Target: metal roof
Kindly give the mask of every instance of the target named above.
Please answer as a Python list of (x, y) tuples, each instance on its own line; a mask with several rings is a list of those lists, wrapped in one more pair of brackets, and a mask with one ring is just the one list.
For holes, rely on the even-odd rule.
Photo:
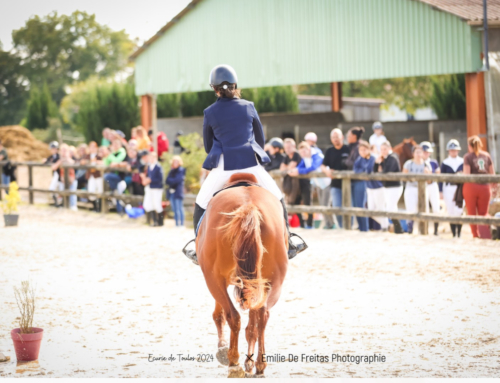
[[(483, 0), (417, 0), (428, 4), (442, 11), (453, 14), (465, 20), (472, 25), (483, 25)], [(493, 26), (498, 25), (500, 26), (500, 0), (487, 0), (487, 14), (488, 24)]]
[(251, 0), (195, 0), (133, 55), (136, 61), (135, 81), (137, 94), (153, 93), (157, 94), (209, 90), (208, 75), (213, 66), (223, 63), (232, 65), (238, 73), (241, 87), (257, 87), (426, 75), (474, 72), (481, 69), (481, 36), (479, 31), (461, 18), (446, 12), (439, 12), (435, 7), (421, 1), (408, 0)]

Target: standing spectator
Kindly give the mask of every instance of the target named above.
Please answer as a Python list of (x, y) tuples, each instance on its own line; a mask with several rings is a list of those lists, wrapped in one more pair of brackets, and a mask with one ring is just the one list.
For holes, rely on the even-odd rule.
[(378, 151), (380, 151), (382, 143), (386, 142), (387, 140), (383, 132), (383, 126), (381, 122), (377, 121), (371, 126), (374, 132), (370, 137), (369, 140), (370, 145), (374, 145), (376, 146)]
[[(9, 186), (10, 182), (10, 174), (8, 170), (8, 164), (4, 164), (6, 165), (2, 165), (1, 178), (1, 184), (5, 186)], [(7, 152), (3, 145), (1, 141), (0, 142), (0, 162), (9, 160)], [(7, 195), (8, 193), (8, 188), (6, 191)]]
[[(52, 154), (46, 159), (45, 164), (50, 164), (53, 172), (51, 181), (49, 186), (49, 190), (54, 191), (58, 190), (60, 178), (59, 173), (55, 164), (59, 162), (60, 157), (59, 152), (59, 143), (56, 141), (52, 141), (49, 145), (50, 150)], [(56, 194), (52, 195), (55, 207), (61, 206), (60, 200)]]
[(176, 134), (176, 138), (174, 142), (174, 149), (173, 151), (175, 155), (177, 155), (182, 154), (185, 150), (185, 148), (181, 145), (180, 141), (180, 137), (183, 136), (183, 132), (182, 131), (178, 131)]
[[(85, 165), (85, 161), (88, 157), (88, 144), (83, 143), (78, 146), (76, 155), (75, 162), (81, 165)], [(78, 184), (77, 189), (85, 189), (87, 185), (87, 170), (83, 169), (76, 169), (75, 175)]]
[[(468, 152), (463, 158), (463, 174), (495, 174), (493, 163), (488, 152), (482, 150), (482, 142), (476, 134), (468, 139)], [(464, 183), (463, 188), (463, 194), (468, 215), (475, 215), (486, 216), (488, 213), (488, 209), (491, 196), (490, 184)], [(491, 239), (491, 232), (487, 225), (471, 225), (470, 226), (474, 238)]]
[(147, 135), (145, 130), (142, 126), (138, 126), (137, 129), (137, 139), (136, 137), (137, 143), (137, 149), (138, 151), (145, 150), (149, 150), (151, 145), (151, 143)]
[[(432, 182), (427, 184), (427, 191), (430, 204), (433, 214), (440, 214), (440, 196), (439, 187), (437, 182)], [(438, 162), (430, 157), (430, 156), (433, 151), (432, 145), (427, 141), (423, 141), (420, 145), (423, 149), (423, 157), (426, 164), (428, 168), (432, 170), (432, 173), (440, 174), (440, 168)], [(434, 235), (438, 236), (438, 231), (439, 223), (435, 221), (434, 226)]]
[(271, 139), (265, 147), (265, 150), (271, 160), (269, 163), (264, 164), (264, 168), (265, 168), (267, 172), (280, 169), (281, 165), (286, 157), (283, 154), (284, 148), (284, 144), (282, 139), (276, 137)]
[[(100, 171), (96, 169), (90, 169), (86, 171), (87, 187), (89, 193), (103, 194), (103, 180), (102, 175)], [(96, 142), (93, 141), (89, 143), (88, 149), (88, 153), (85, 157), (80, 160), (80, 165), (97, 165), (102, 159), (99, 153), (99, 149)], [(88, 198), (93, 204), (93, 209), (96, 213), (101, 211), (101, 199), (92, 196)]]
[[(413, 159), (408, 160), (404, 165), (403, 169), (403, 173), (430, 174), (432, 171), (428, 165), (425, 162), (423, 157), (424, 153), (421, 146), (413, 146)], [(406, 211), (410, 213), (418, 213), (418, 182), (406, 182), (406, 187), (404, 192), (404, 196)], [(408, 221), (408, 232), (413, 234), (413, 229), (414, 221)], [(426, 212), (428, 205), (428, 194), (426, 189), (426, 205)]]
[(346, 161), (347, 170), (353, 170), (354, 164), (356, 160), (359, 156), (359, 149), (358, 151), (359, 142), (365, 130), (363, 127), (352, 127), (348, 132), (346, 137), (350, 152), (348, 157)]
[(131, 140), (136, 140), (137, 136), (137, 127), (135, 127), (131, 129)]
[(305, 135), (304, 140), (311, 146), (312, 154), (318, 153), (323, 154), (321, 150), (317, 146), (317, 135), (313, 132), (309, 132)]
[(147, 155), (150, 153), (147, 151), (136, 152), (135, 158), (129, 156), (128, 169), (131, 173), (131, 178), (132, 194), (144, 196), (144, 186), (142, 182), (141, 174), (145, 174), (147, 163)]
[[(369, 210), (386, 211), (386, 205), (384, 189), (382, 181), (372, 180), (367, 181), (367, 206)], [(389, 222), (387, 217), (371, 217), (373, 226), (377, 226), (377, 230), (379, 229), (378, 224), (383, 231), (387, 231), (389, 226)], [(370, 145), (371, 155), (374, 157), (374, 165), (372, 169), (373, 173), (377, 171), (378, 164), (375, 163), (376, 160), (380, 158), (380, 154), (377, 149), (376, 145)], [(374, 220), (375, 224), (373, 224)]]
[[(285, 154), (283, 162), (280, 167), (280, 171), (289, 171), (295, 168), (301, 162), (301, 158), (296, 149), (296, 144), (294, 139), (290, 138), (286, 138), (284, 141), (284, 148)], [(301, 198), (300, 188), (301, 183), (308, 180), (293, 178), (287, 175), (283, 179), (283, 190), (288, 204), (294, 205), (295, 204), (300, 204)], [(303, 227), (302, 214), (297, 215)]]
[[(289, 170), (288, 173), (291, 176), (304, 175), (319, 169), (323, 161), (323, 158), (317, 151), (314, 155), (310, 146), (306, 141), (299, 143), (299, 152), (302, 159), (296, 168)], [(311, 183), (309, 179), (306, 179), (307, 182), (302, 183), (301, 189), (302, 205), (311, 206)], [(313, 219), (313, 214), (309, 212), (308, 216), (307, 223), (304, 227), (307, 229), (312, 229)]]
[[(158, 157), (159, 161), (162, 161), (162, 156), (164, 152), (168, 152), (169, 148), (169, 142), (167, 136), (164, 132), (157, 132)], [(148, 133), (148, 137), (151, 143), (150, 151), (154, 151), (153, 138), (153, 130), (149, 130)]]
[[(453, 174), (462, 173), (464, 160), (458, 155), (461, 148), (459, 142), (453, 138), (447, 144), (446, 148), (449, 155), (441, 164), (441, 174)], [(454, 197), (457, 189), (457, 185), (452, 183), (446, 182), (439, 185), (442, 192), (442, 197), (445, 203), (448, 215), (453, 217), (457, 217), (461, 216), (463, 212), (463, 208), (457, 206), (454, 200)], [(455, 224), (451, 223), (450, 225), (453, 236), (460, 238), (462, 225), (460, 224)]]
[(177, 227), (184, 226), (184, 210), (183, 208), (184, 192), (185, 168), (182, 167), (183, 163), (181, 156), (174, 156), (171, 161), (171, 170), (170, 170), (166, 180), (167, 188), (167, 197), (170, 201), (170, 203), (174, 212), (174, 218)]
[[(109, 167), (117, 168), (117, 170), (126, 159), (127, 155), (126, 150), (122, 146), (121, 139), (115, 139), (112, 143), (110, 153), (103, 161), (104, 166)], [(118, 172), (109, 172), (104, 174), (104, 181), (108, 184), (111, 191), (116, 191), (117, 194), (120, 195), (125, 191), (126, 187), (126, 183), (123, 179)], [(116, 199), (116, 209), (121, 216), (124, 212), (124, 208), (120, 200)]]
[(157, 160), (157, 154), (154, 152), (149, 152), (148, 157), (147, 171), (146, 175), (142, 175), (143, 183), (145, 186), (145, 192), (143, 204), (150, 226), (163, 226), (163, 208), (162, 204), (163, 188), (163, 171)]
[(110, 137), (111, 133), (111, 129), (106, 127), (106, 128), (103, 129), (102, 134), (101, 146), (109, 147), (111, 143), (111, 139)]
[[(374, 172), (389, 173), (397, 173), (401, 172), (399, 157), (397, 154), (392, 152), (391, 142), (385, 140), (380, 147), (380, 156), (376, 161), (374, 168)], [(383, 181), (385, 206), (385, 210), (389, 212), (398, 212), (398, 203), (403, 192), (403, 187), (401, 181)], [(397, 234), (402, 234), (403, 230), (399, 221), (400, 220), (392, 219), (394, 227), (394, 232)]]
[[(72, 158), (70, 148), (67, 144), (62, 144), (60, 150), (60, 157), (58, 161), (53, 165), (53, 169), (57, 169), (59, 173), (59, 177), (58, 188), (61, 191), (65, 189), (64, 168), (61, 167), (61, 165), (74, 165), (76, 161)], [(75, 170), (69, 167), (68, 171), (69, 189), (71, 191), (76, 191), (78, 183), (75, 176)], [(69, 196), (69, 206), (71, 210), (76, 211), (78, 210), (77, 205), (77, 196), (73, 194)]]
[[(331, 131), (330, 137), (333, 146), (326, 150), (321, 169), (326, 175), (330, 177), (332, 172), (336, 171), (347, 170), (346, 161), (349, 155), (349, 147), (343, 143), (343, 135), (341, 129), (336, 128)], [(331, 199), (333, 207), (340, 207), (342, 204), (342, 193), (341, 184), (342, 180), (338, 179), (332, 179), (331, 184)], [(342, 226), (342, 216), (338, 215), (336, 217), (340, 228)]]
[[(363, 140), (359, 140), (358, 145), (359, 155), (355, 162), (353, 167), (354, 173), (366, 173), (368, 174), (373, 172), (375, 161), (375, 157), (371, 155), (369, 143)], [(357, 181), (352, 183), (352, 203), (353, 207), (362, 208), (366, 208), (367, 198), (367, 181), (361, 180), (355, 180)], [(368, 217), (356, 217), (360, 231), (369, 231)]]

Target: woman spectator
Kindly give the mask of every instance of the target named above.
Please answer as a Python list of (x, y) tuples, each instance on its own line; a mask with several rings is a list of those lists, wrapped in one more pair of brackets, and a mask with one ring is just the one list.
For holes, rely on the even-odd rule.
[(137, 129), (137, 138), (136, 136), (137, 144), (137, 149), (138, 151), (145, 150), (149, 150), (151, 145), (151, 143), (144, 128), (142, 126), (138, 126)]
[[(421, 146), (413, 146), (413, 159), (408, 160), (404, 165), (403, 169), (403, 173), (430, 174), (432, 171), (425, 162), (423, 157), (424, 153)], [(406, 211), (410, 213), (418, 213), (418, 183), (407, 181), (404, 196)], [(409, 220), (408, 225), (408, 232), (413, 234), (413, 228), (414, 222)], [(428, 207), (428, 195), (426, 189), (426, 202), (425, 206)]]
[(347, 170), (353, 170), (354, 164), (356, 160), (359, 156), (359, 152), (358, 148), (359, 142), (365, 130), (363, 127), (352, 127), (348, 132), (346, 136), (347, 141), (349, 148), (349, 155), (346, 161)]
[[(389, 173), (397, 173), (401, 172), (399, 157), (397, 154), (392, 152), (392, 147), (390, 141), (384, 141), (380, 147), (380, 156), (376, 161), (374, 168), (374, 172)], [(383, 181), (384, 190), (385, 210), (389, 212), (398, 212), (398, 203), (403, 192), (403, 187), (401, 181)], [(394, 232), (397, 234), (402, 234), (403, 230), (399, 221), (395, 219), (391, 219), (394, 226)]]
[[(463, 172), (463, 159), (458, 154), (461, 149), (459, 142), (455, 139), (451, 139), (446, 146), (449, 156), (441, 163), (441, 174), (455, 174)], [(445, 183), (440, 183), (439, 186), (441, 190), (443, 199), (447, 210), (448, 216), (457, 217), (461, 216), (463, 212), (463, 208), (457, 206), (454, 200), (454, 198), (457, 188), (457, 184), (447, 182)], [(462, 225), (460, 224), (455, 224), (451, 223), (450, 225), (453, 236), (460, 238)]]
[[(494, 174), (494, 165), (488, 152), (482, 150), (482, 142), (476, 134), (468, 139), (468, 153), (464, 156), (463, 163), (463, 173), (467, 175), (470, 174)], [(468, 215), (477, 215), (484, 216), (488, 214), (488, 209), (491, 196), (490, 184), (464, 183), (463, 188), (463, 193)], [(491, 239), (491, 232), (487, 225), (471, 225), (470, 226), (474, 238)]]
[[(427, 183), (427, 191), (431, 209), (434, 214), (440, 214), (440, 200), (439, 187), (437, 182)], [(430, 157), (431, 153), (433, 153), (433, 149), (431, 143), (428, 141), (423, 141), (420, 145), (423, 149), (424, 156), (423, 157), (426, 164), (429, 169), (431, 169), (432, 173), (439, 174), (440, 172), (440, 168), (438, 162)], [(435, 221), (434, 226), (434, 235), (438, 236), (438, 231), (439, 223)]]
[(156, 152), (149, 152), (147, 157), (148, 159), (147, 171), (146, 175), (142, 174), (143, 182), (145, 186), (145, 193), (143, 202), (143, 206), (147, 216), (150, 226), (163, 226), (163, 208), (162, 204), (163, 190), (163, 171), (161, 167), (158, 163)]
[[(58, 170), (60, 178), (59, 185), (58, 184), (60, 192), (65, 189), (65, 185), (64, 168), (61, 167), (61, 165), (74, 165), (75, 163), (74, 159), (71, 157), (71, 153), (68, 145), (63, 143), (60, 147), (60, 158), (52, 167), (53, 170)], [(70, 168), (66, 171), (68, 172), (69, 188), (70, 191), (77, 191), (77, 181), (75, 177), (75, 173), (74, 169)], [(77, 211), (77, 196), (73, 194), (69, 196), (69, 206), (72, 211)]]
[[(359, 155), (355, 162), (353, 167), (354, 173), (372, 173), (373, 171), (375, 160), (375, 156), (371, 156), (369, 143), (363, 140), (359, 140), (358, 145)], [(356, 182), (352, 182), (352, 203), (353, 207), (361, 208), (365, 208), (367, 200), (367, 181), (361, 180), (356, 180)], [(360, 231), (369, 231), (368, 217), (356, 217)]]
[[(382, 181), (371, 180), (367, 182), (367, 206), (369, 210), (386, 211), (385, 200), (385, 196), (384, 189)], [(372, 229), (379, 230), (380, 228), (384, 231), (387, 231), (389, 226), (389, 222), (387, 217), (371, 217), (373, 221), (369, 224), (373, 225)], [(375, 144), (370, 145), (371, 155), (374, 157), (375, 161), (380, 158), (380, 154)], [(378, 165), (374, 163), (373, 169), (372, 170), (376, 173)]]
[[(283, 189), (287, 203), (293, 205), (300, 204), (301, 198), (301, 184), (309, 180), (305, 180), (291, 177), (287, 174), (283, 179), (282, 189)], [(284, 158), (279, 170), (287, 172), (295, 168), (302, 160), (296, 149), (296, 144), (294, 139), (290, 138), (286, 138), (284, 141), (284, 149), (285, 153)], [(303, 226), (302, 214), (297, 214), (301, 227)]]
[[(129, 155), (128, 166), (128, 170), (131, 174), (131, 180), (132, 194), (144, 196), (144, 186), (142, 182), (141, 174), (145, 173), (147, 164), (147, 159), (148, 151), (144, 151), (138, 152), (133, 149), (135, 152), (135, 157), (133, 152), (131, 153), (133, 157)], [(129, 147), (129, 154), (131, 150)]]
[[(124, 179), (123, 167), (122, 163), (127, 159), (127, 152), (122, 146), (121, 139), (114, 139), (110, 148), (110, 152), (103, 161), (104, 166), (116, 168), (117, 172), (107, 172), (104, 176), (104, 180), (109, 186), (110, 190), (120, 195), (126, 190), (126, 182), (122, 179)], [(119, 199), (115, 199), (116, 210), (120, 215), (124, 214), (124, 207)]]
[(271, 160), (269, 163), (264, 164), (264, 167), (268, 173), (273, 170), (278, 170), (286, 157), (283, 155), (284, 149), (284, 144), (282, 139), (275, 137), (270, 140), (265, 146), (265, 150)]
[(181, 156), (174, 156), (171, 161), (171, 170), (170, 170), (166, 180), (167, 188), (167, 197), (169, 200), (174, 213), (175, 222), (177, 227), (184, 226), (184, 210), (183, 208), (184, 192), (185, 168), (182, 167), (183, 163)]
[[(90, 169), (86, 171), (85, 176), (87, 180), (87, 189), (89, 193), (103, 194), (103, 180), (102, 175), (100, 171), (95, 169)], [(102, 159), (99, 154), (99, 149), (96, 142), (93, 141), (89, 143), (88, 149), (88, 153), (85, 157), (80, 160), (80, 165), (97, 165)], [(101, 199), (97, 198), (94, 196), (90, 196), (89, 199), (93, 204), (94, 206), (93, 210), (97, 212), (101, 212)]]
[[(307, 142), (304, 141), (299, 144), (299, 152), (302, 159), (297, 167), (288, 171), (288, 175), (293, 176), (304, 175), (319, 169), (323, 161), (323, 157), (317, 152), (313, 155), (311, 147)], [(311, 206), (311, 183), (309, 179), (305, 179), (306, 182), (301, 183), (301, 189), (302, 205)], [(313, 213), (308, 213), (307, 224), (303, 227), (307, 229), (312, 229), (313, 219)]]
[[(88, 144), (83, 143), (78, 146), (76, 155), (75, 162), (81, 165), (84, 165), (89, 153)], [(86, 189), (87, 185), (87, 179), (86, 175), (88, 170), (82, 169), (77, 169), (75, 173), (76, 178), (78, 183), (77, 189)]]

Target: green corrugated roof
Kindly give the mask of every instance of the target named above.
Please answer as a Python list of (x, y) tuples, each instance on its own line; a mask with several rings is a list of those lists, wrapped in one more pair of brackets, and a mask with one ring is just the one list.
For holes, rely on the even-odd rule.
[(480, 70), (481, 35), (479, 31), (454, 15), (437, 10), (422, 2), (409, 0), (204, 0), (193, 1), (180, 17), (168, 24), (163, 33), (137, 54), (135, 77), (137, 94), (153, 93), (157, 94), (209, 90), (208, 77), (210, 71), (216, 64), (227, 63), (237, 70), (241, 88), (375, 79), (382, 78), (473, 72)]

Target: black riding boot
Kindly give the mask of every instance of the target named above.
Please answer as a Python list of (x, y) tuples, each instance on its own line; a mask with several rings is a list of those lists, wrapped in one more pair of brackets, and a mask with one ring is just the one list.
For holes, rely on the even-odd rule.
[(456, 237), (456, 228), (457, 230), (456, 226), (458, 225), (454, 224), (450, 224), (450, 226), (452, 233), (453, 237)]
[[(202, 208), (197, 204), (195, 204), (195, 208), (193, 216), (193, 222), (195, 235), (196, 235), (199, 222), (205, 211), (206, 210)], [(189, 249), (188, 251), (187, 247), (191, 242), (195, 242), (195, 238), (186, 244), (182, 251), (191, 261), (197, 265), (199, 265), (197, 258), (196, 251), (195, 249)]]
[(438, 236), (438, 231), (439, 223), (435, 222), (434, 225), (434, 235), (437, 236)]
[(150, 226), (154, 227), (158, 226), (158, 213), (156, 211), (152, 211), (151, 213), (152, 217), (152, 224), (151, 222)]
[[(292, 259), (298, 254), (308, 248), (308, 246), (302, 238), (296, 234), (290, 232), (288, 217), (286, 206), (284, 199), (280, 200), (283, 208), (284, 218), (287, 230), (288, 236), (289, 247), (288, 252), (288, 259)], [(291, 237), (297, 237), (303, 242), (299, 244), (294, 244)]]
[(462, 224), (458, 224), (456, 225), (457, 233), (457, 237), (460, 238), (461, 236), (461, 234)]
[(158, 226), (164, 226), (164, 212), (160, 212), (162, 213), (158, 213)]
[(151, 223), (152, 216), (152, 212), (146, 212), (147, 225), (150, 225)]
[(404, 232), (404, 231), (399, 221), (400, 220), (392, 219), (393, 224), (394, 226), (394, 230), (395, 234), (403, 234)]

